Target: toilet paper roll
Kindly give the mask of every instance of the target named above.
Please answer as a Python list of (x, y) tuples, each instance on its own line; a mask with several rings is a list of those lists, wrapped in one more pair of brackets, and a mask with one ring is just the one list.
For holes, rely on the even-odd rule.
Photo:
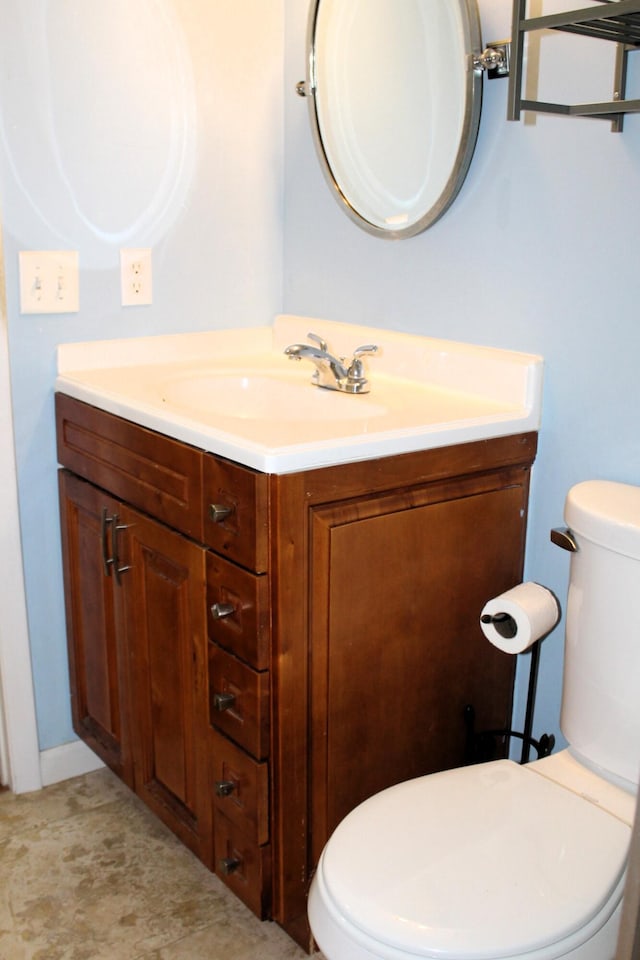
[(487, 602), (483, 608), (480, 620), (483, 633), (494, 646), (505, 652), (515, 654), (523, 652), (530, 648), (535, 642), (548, 634), (558, 622), (560, 613), (557, 599), (550, 590), (534, 582), (524, 582)]

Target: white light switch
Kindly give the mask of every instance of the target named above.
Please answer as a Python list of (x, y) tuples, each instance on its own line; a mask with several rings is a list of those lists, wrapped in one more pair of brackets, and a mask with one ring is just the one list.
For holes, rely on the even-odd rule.
[(123, 306), (138, 305), (150, 305), (152, 301), (152, 256), (151, 249), (146, 248), (120, 249), (121, 275), (121, 301)]
[(20, 251), (19, 259), (20, 310), (22, 314), (70, 313), (79, 311), (79, 276), (77, 251)]

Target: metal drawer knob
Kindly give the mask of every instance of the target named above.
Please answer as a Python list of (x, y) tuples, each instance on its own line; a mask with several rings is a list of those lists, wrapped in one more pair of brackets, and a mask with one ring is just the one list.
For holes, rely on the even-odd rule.
[(242, 862), (240, 859), (231, 857), (227, 858), (222, 858), (219, 862), (219, 868), (221, 873), (226, 876), (233, 873), (241, 866)]
[(233, 512), (231, 507), (228, 507), (223, 504), (214, 503), (209, 505), (209, 515), (211, 520), (215, 523), (221, 523)]
[(229, 780), (219, 780), (215, 782), (215, 792), (218, 797), (226, 797), (232, 794), (236, 787), (235, 781)]
[(234, 694), (226, 692), (221, 693), (215, 693), (213, 699), (213, 703), (216, 710), (223, 712), (229, 709), (234, 705), (236, 698)]
[(214, 619), (223, 619), (234, 614), (235, 608), (232, 603), (216, 602), (211, 607), (211, 613)]

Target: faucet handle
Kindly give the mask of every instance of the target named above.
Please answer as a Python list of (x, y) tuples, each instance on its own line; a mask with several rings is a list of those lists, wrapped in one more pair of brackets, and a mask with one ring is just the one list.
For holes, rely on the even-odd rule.
[(354, 350), (353, 355), (353, 359), (355, 360), (359, 357), (366, 354), (374, 354), (378, 351), (378, 346), (374, 344), (366, 344), (358, 347)]
[(348, 374), (349, 378), (353, 380), (364, 379), (363, 366), (360, 356), (368, 354), (375, 354), (378, 349), (377, 345), (371, 344), (366, 344), (358, 347), (354, 350), (352, 359)]
[(319, 346), (322, 351), (327, 352), (328, 350), (328, 346), (327, 342), (320, 336), (310, 331), (307, 335), (308, 339), (315, 343)]
[(348, 392), (356, 392), (361, 393), (368, 392), (368, 383), (364, 373), (364, 366), (360, 356), (367, 354), (373, 354), (377, 352), (377, 345), (367, 344), (354, 349), (352, 361), (348, 369), (347, 380), (349, 388)]

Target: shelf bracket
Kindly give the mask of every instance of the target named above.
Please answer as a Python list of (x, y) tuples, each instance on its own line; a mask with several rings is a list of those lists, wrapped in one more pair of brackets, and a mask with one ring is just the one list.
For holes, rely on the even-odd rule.
[[(624, 102), (626, 95), (627, 70), (628, 54), (633, 48), (628, 45), (621, 43), (617, 44), (616, 59), (614, 70), (614, 85), (613, 100), (619, 102)], [(619, 133), (623, 132), (624, 117), (622, 113), (612, 118), (611, 132)]]
[[(626, 99), (627, 66), (629, 52), (640, 49), (640, 0), (618, 0), (613, 4), (608, 0), (601, 0), (596, 7), (570, 11), (565, 13), (526, 19), (527, 0), (513, 0), (512, 36), (507, 115), (507, 120), (519, 120), (522, 110), (561, 115), (588, 117), (611, 121), (611, 132), (622, 132), (625, 113), (640, 113), (640, 99)], [(600, 103), (568, 104), (552, 103), (522, 98), (523, 69), (525, 34), (531, 30), (552, 29), (577, 35), (593, 37), (616, 43), (616, 59), (614, 71), (614, 86), (612, 100)]]

